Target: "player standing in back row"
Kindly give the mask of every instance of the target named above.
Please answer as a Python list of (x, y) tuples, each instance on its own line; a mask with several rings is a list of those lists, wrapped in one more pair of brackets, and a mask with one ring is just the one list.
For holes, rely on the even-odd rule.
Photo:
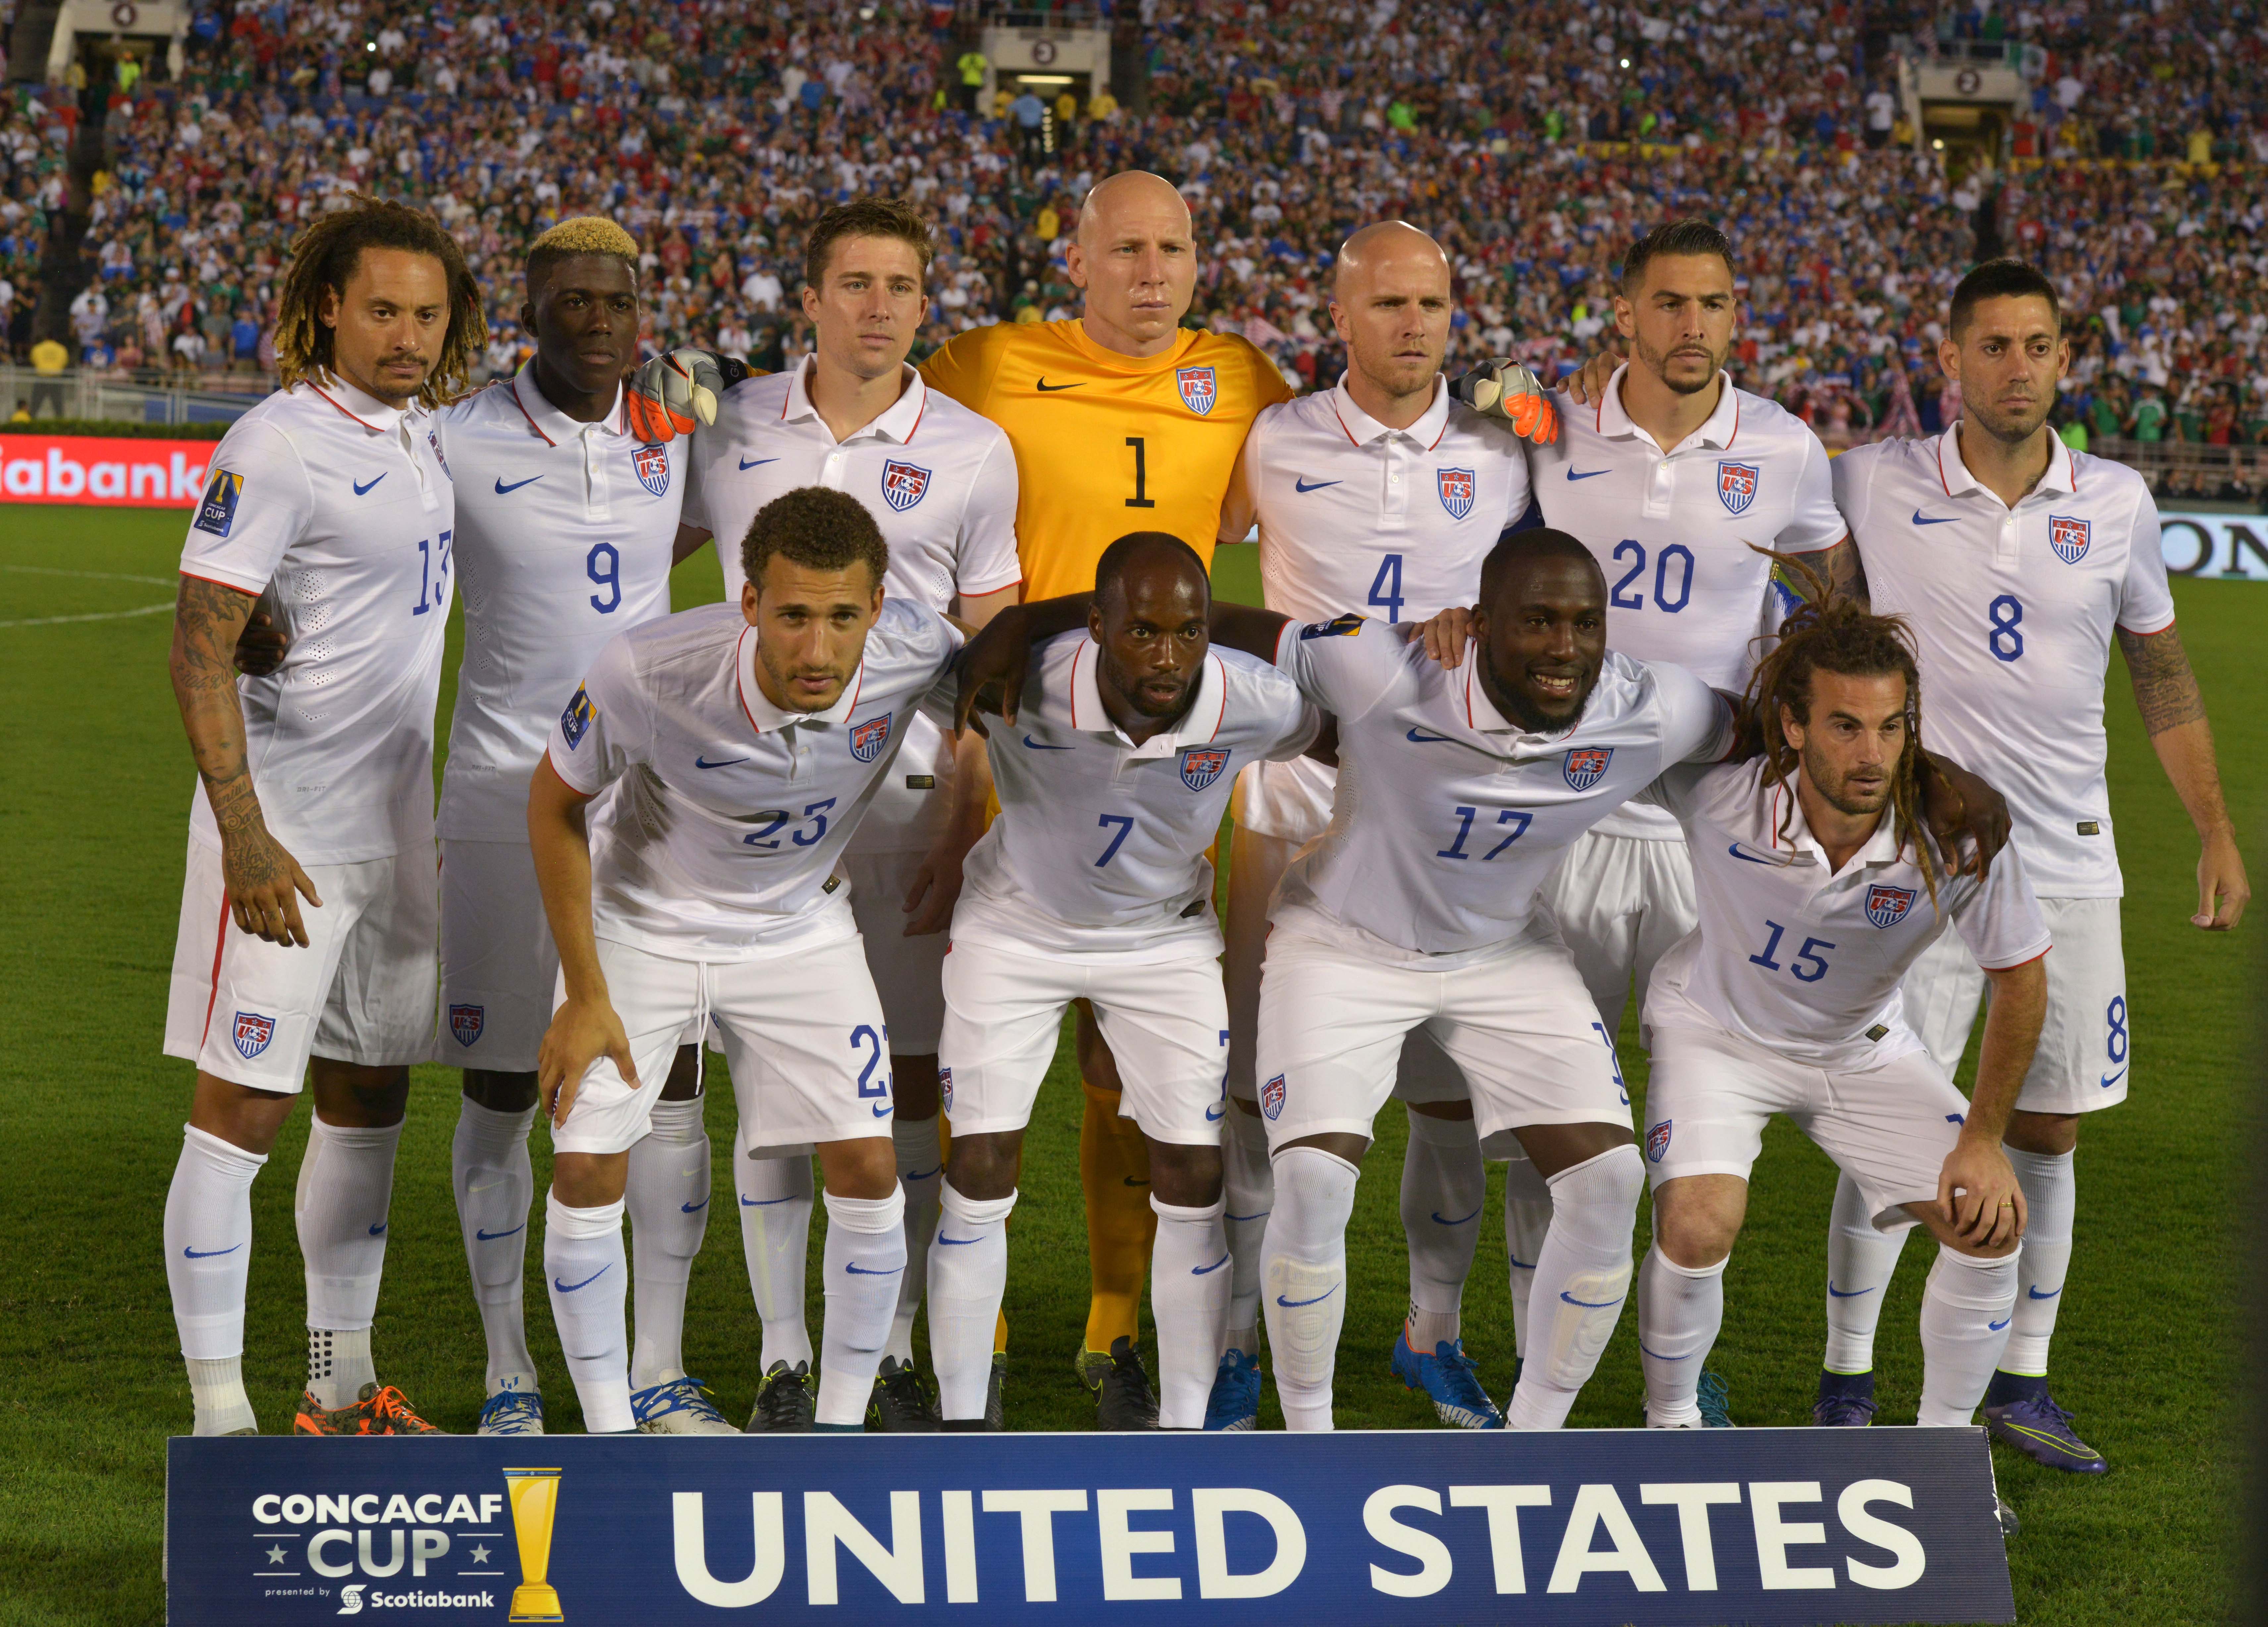
[[(164, 1049), (197, 1064), (195, 1095), (163, 1221), (167, 1273), (201, 1435), (255, 1431), (241, 1375), (242, 1329), (252, 1234), (250, 1189), (309, 1074), (316, 1102), (294, 1206), (306, 1277), (310, 1373), (296, 1428), (306, 1433), (433, 1433), (375, 1373), (369, 1349), (410, 1065), (431, 1056), (436, 985), (431, 736), (453, 579), (453, 490), (427, 414), (461, 383), (485, 336), (479, 292), (458, 247), (427, 215), (364, 198), (301, 233), (278, 306), (281, 389), (239, 418), (217, 448), (185, 548), (170, 671), (198, 773)], [(291, 651), (270, 676), (236, 678), (238, 637), (263, 592)]]
[[(2098, 1474), (2104, 1459), (2076, 1436), (2045, 1383), (2050, 1338), (2066, 1284), (2075, 1201), (2074, 1154), (2080, 1116), (2124, 1100), (2132, 1061), (2118, 905), (2123, 888), (2108, 806), (2102, 688), (2113, 639), (2125, 656), (2138, 707), (2159, 758), (2199, 835), (2198, 928), (2230, 931), (2249, 902), (2249, 883), (2224, 804), (2203, 701), (2176, 630), (2155, 506), (2142, 477), (2121, 465), (2070, 452), (2046, 423), (2069, 358), (2053, 284), (2031, 265), (2003, 259), (1977, 266), (1955, 288), (1940, 364), (1962, 387), (1963, 416), (1940, 437), (1858, 447), (1835, 460), (1836, 497), (1857, 541), (1874, 609), (1904, 615), (1914, 631), (1931, 703), (1930, 740), (2005, 791), (2051, 932), (2046, 1024), (2006, 1136), (2030, 1215), (2012, 1331), (1984, 1410), (1994, 1436), (2048, 1466)], [(1838, 1189), (1830, 1242), (1829, 1338), (1818, 1410), (1821, 1423), (1864, 1425), (1873, 1417), (1873, 1328), (1904, 1237), (1874, 1233), (1847, 1176)], [(1958, 939), (1948, 934), (1912, 968), (1905, 983), (1909, 1017), (1948, 1073), (1963, 1056), (1984, 976)]]

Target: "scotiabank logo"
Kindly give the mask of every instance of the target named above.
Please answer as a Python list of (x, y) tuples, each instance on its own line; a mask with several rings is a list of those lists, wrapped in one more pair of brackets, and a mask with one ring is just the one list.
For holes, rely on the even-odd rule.
[(111, 506), (193, 507), (202, 494), (207, 463), (218, 444), (215, 442), (0, 433), (0, 500), (18, 503), (47, 502)]

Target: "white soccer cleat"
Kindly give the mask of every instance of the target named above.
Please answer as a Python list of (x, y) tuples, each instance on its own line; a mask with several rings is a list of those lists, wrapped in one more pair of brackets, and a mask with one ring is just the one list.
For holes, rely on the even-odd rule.
[(701, 1380), (688, 1376), (681, 1376), (631, 1394), (630, 1401), (639, 1432), (658, 1434), (710, 1435), (740, 1433), (718, 1411)]
[(543, 1403), (539, 1392), (506, 1388), (490, 1396), (481, 1410), (476, 1434), (486, 1436), (540, 1436), (543, 1434)]

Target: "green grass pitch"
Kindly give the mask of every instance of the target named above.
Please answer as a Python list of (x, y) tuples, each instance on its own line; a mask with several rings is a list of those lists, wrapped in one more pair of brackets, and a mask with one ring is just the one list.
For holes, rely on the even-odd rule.
[[(160, 1217), (188, 1100), (189, 1067), (159, 1054), (192, 773), (165, 676), (180, 514), (11, 506), (0, 553), (0, 683), (14, 732), (1, 785), (0, 1134), (15, 1168), (0, 1219), (0, 1623), (158, 1622), (164, 1614), (159, 1574), (165, 1437), (190, 1420), (160, 1255)], [(2025, 1519), (2010, 1556), (2025, 1623), (2197, 1623), (2227, 1618), (2240, 1486), (2232, 1225), (2247, 1183), (2242, 1088), (2253, 1034), (2250, 939), (2207, 939), (2190, 927), (2196, 844), (2113, 672), (2111, 777), (2127, 878), (2127, 952), (2137, 1046), (2133, 1101), (2086, 1126), (2079, 1256), (2056, 1343), (2057, 1391), (2114, 1467), (2100, 1480), (2055, 1474), (1995, 1449), (2003, 1490)], [(455, 1074), (419, 1068), (397, 1174), (390, 1255), (375, 1346), (381, 1373), (446, 1430), (470, 1431), (482, 1397), (483, 1354), (456, 1230), (448, 1177)], [(1768, 1136), (1713, 1366), (1728, 1375), (1738, 1423), (1805, 1424), (1821, 1346), (1824, 1225), (1834, 1179), (1826, 1160), (1783, 1122)], [(1071, 1374), (1087, 1297), (1075, 1145), (1080, 1100), (1065, 1046), (1034, 1120), (1012, 1246), (1010, 1419), (1015, 1428), (1084, 1428), (1092, 1407)], [(1342, 1427), (1425, 1426), (1429, 1410), (1385, 1370), (1406, 1286), (1394, 1188), (1405, 1132), (1389, 1107), (1360, 1192), (1349, 1248), (1354, 1267), (1337, 1394)], [(2268, 801), (2268, 740), (2257, 654), (2268, 592), (2239, 583), (2183, 582), (2176, 588), (2184, 637), (2211, 703), (2229, 792), (2257, 872), (2268, 867), (2257, 835)], [(307, 1118), (297, 1114), (254, 1193), (256, 1238), (245, 1370), (264, 1429), (287, 1430), (303, 1370), (302, 1294), (290, 1202)], [(752, 1404), (758, 1333), (731, 1223), (713, 1226), (693, 1282), (686, 1356), (736, 1419)], [(1467, 1307), (1467, 1337), (1493, 1395), (1507, 1390), (1513, 1351), (1503, 1277), (1499, 1172)], [(1927, 1255), (1911, 1248), (1883, 1321), (1880, 1375), (1889, 1420), (1909, 1421), (1920, 1373), (1914, 1321)], [(1593, 1428), (1637, 1423), (1642, 1387), (1629, 1314), (1572, 1420)], [(556, 1428), (581, 1426), (539, 1287), (527, 1318)], [(681, 606), (718, 596), (718, 575), (706, 554), (679, 571)], [(730, 1092), (708, 1113), (721, 1191), (729, 1190)], [(1224, 589), (1250, 597), (1257, 572), (1244, 548), (1224, 553)], [(1627, 1028), (1624, 1053), (1635, 1094), (1645, 1064)]]

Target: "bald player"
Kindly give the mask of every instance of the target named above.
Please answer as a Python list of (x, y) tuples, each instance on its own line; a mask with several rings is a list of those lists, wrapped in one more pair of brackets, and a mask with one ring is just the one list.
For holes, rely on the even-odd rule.
[[(1449, 262), (1434, 239), (1405, 222), (1381, 222), (1359, 229), (1337, 254), (1329, 315), (1348, 351), (1349, 369), (1331, 389), (1263, 410), (1248, 438), (1219, 536), (1238, 540), (1257, 521), (1265, 607), (1309, 623), (1351, 611), (1392, 624), (1422, 622), (1469, 594), (1490, 549), (1530, 502), (1528, 453), (1514, 430), (1454, 400), (1441, 371), (1454, 306)], [(1275, 1191), (1256, 1081), (1254, 1051), (1270, 899), (1290, 859), (1331, 823), (1336, 770), (1304, 758), (1249, 763), (1239, 777), (1228, 903), (1229, 1097), (1235, 1106), (1223, 1135), (1234, 1291), (1209, 1428), (1248, 1429), (1257, 1417), (1260, 1254)], [(1463, 1077), (1428, 1035), (1414, 1029), (1404, 1042), (1396, 1088), (1410, 1115), (1401, 1200), (1411, 1263), (1410, 1312), (1392, 1354), (1393, 1371), (1428, 1395), (1443, 1421), (1468, 1427), (1502, 1427), (1502, 1415), (1480, 1385), (1461, 1344), (1460, 1301), (1479, 1230), (1486, 1179)]]

